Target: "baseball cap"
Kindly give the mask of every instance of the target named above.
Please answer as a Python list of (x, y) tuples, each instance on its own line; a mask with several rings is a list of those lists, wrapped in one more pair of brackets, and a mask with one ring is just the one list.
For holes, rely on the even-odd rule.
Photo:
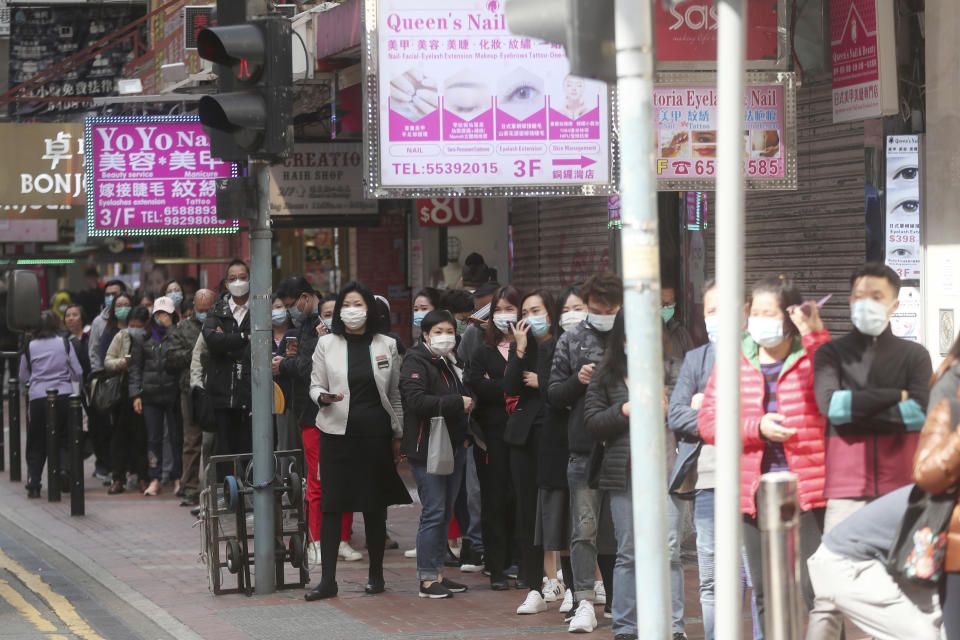
[(167, 296), (163, 296), (155, 299), (153, 307), (153, 312), (162, 311), (166, 312), (170, 314), (174, 314), (176, 309), (173, 300)]

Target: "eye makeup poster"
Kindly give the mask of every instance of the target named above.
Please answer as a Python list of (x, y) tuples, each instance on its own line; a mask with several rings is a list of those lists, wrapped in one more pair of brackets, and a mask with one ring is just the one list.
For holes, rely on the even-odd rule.
[(378, 96), (380, 175), (383, 187), (496, 187), (604, 185), (611, 182), (608, 96), (606, 83), (571, 76), (563, 47), (509, 33), (501, 0), (366, 0), (376, 5), (376, 56)]
[(922, 213), (920, 194), (919, 135), (914, 135), (887, 136), (886, 165), (886, 214), (885, 263), (898, 273), (902, 280), (899, 309), (891, 316), (891, 325), (894, 335), (916, 341), (922, 341), (921, 281), (922, 274), (921, 237)]

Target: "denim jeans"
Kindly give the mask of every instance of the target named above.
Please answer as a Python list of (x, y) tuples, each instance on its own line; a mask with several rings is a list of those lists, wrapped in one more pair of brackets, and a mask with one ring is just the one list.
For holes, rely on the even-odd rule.
[(605, 539), (610, 535), (606, 528), (613, 527), (604, 516), (610, 516), (602, 506), (608, 495), (605, 491), (590, 489), (588, 485), (588, 470), (589, 456), (571, 453), (569, 457), (567, 470), (572, 524), (571, 535), (571, 560), (574, 576), (574, 601), (586, 600), (594, 601), (596, 597), (594, 587), (597, 567), (598, 545), (601, 553), (610, 553), (615, 550), (604, 548), (609, 544)]
[(418, 493), (422, 507), (416, 540), (417, 560), (417, 576), (420, 581), (436, 580), (443, 570), (448, 545), (447, 534), (453, 511), (453, 506), (462, 483), (465, 465), (466, 451), (463, 446), (454, 447), (454, 471), (449, 475), (443, 476), (426, 473), (426, 463), (410, 462), (410, 467), (418, 488)]
[(692, 505), (692, 500), (669, 493), (667, 503), (668, 526), (667, 535), (670, 560), (672, 628), (673, 633), (684, 633), (684, 576), (681, 558), (681, 547), (687, 514)]
[(465, 536), (471, 542), (473, 550), (480, 554), (484, 552), (482, 533), (482, 518), (481, 492), (473, 450), (476, 445), (472, 445), (466, 450), (465, 481), (467, 500), (467, 506), (469, 513), (469, 524)]
[(630, 491), (610, 491), (608, 495), (618, 547), (613, 577), (614, 581), (614, 593), (611, 608), (613, 618), (612, 631), (613, 635), (629, 634), (634, 636), (638, 635), (635, 572), (635, 561), (633, 529), (632, 495)]
[(694, 512), (693, 516), (696, 535), (700, 588), (699, 591), (705, 640), (714, 640), (714, 620), (715, 616), (714, 603), (714, 548), (715, 544), (714, 515), (715, 494), (713, 489), (703, 489), (696, 491), (694, 498)]

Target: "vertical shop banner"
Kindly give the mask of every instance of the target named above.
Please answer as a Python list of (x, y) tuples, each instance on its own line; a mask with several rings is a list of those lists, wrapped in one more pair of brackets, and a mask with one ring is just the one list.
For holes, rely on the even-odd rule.
[(236, 175), (236, 167), (211, 156), (209, 139), (196, 116), (95, 117), (86, 119), (85, 131), (86, 147), (90, 159), (86, 164), (88, 190), (87, 207), (88, 236), (207, 234), (232, 232), (238, 229), (237, 221), (218, 220), (216, 208), (216, 179)]
[[(667, 191), (686, 190), (713, 190), (717, 166), (717, 109), (718, 91), (716, 86), (658, 83), (654, 90), (654, 104), (657, 139), (657, 173), (659, 189)], [(786, 82), (752, 83), (745, 87), (744, 126), (742, 145), (743, 172), (748, 189), (796, 189), (795, 96), (792, 74), (781, 74), (789, 77)], [(693, 74), (676, 74), (688, 78)]]
[(363, 187), (363, 156), (361, 142), (343, 143), (295, 143), (293, 154), (282, 163), (271, 166), (270, 200), (271, 216), (332, 215), (354, 215), (366, 217), (377, 216), (379, 201), (364, 198)]
[(571, 76), (563, 47), (512, 34), (507, 30), (502, 0), (422, 0), (414, 5), (404, 0), (366, 0), (367, 103), (371, 106), (364, 136), (369, 145), (368, 192), (377, 197), (462, 195), (599, 195), (613, 193), (616, 179), (610, 131), (611, 92), (605, 83)]
[(16, 151), (0, 154), (0, 219), (71, 218), (83, 218), (86, 202), (84, 167), (84, 147), (83, 126), (78, 123), (0, 123), (0, 137), (7, 149)]
[(896, 336), (918, 341), (922, 341), (922, 326), (921, 283), (923, 275), (922, 268), (921, 236), (923, 215), (920, 197), (920, 136), (916, 135), (887, 136), (886, 163), (886, 223), (885, 248), (886, 264), (896, 271), (903, 281), (900, 296), (900, 305), (890, 322)]
[(892, 0), (830, 0), (833, 107), (833, 122), (860, 120), (895, 113), (897, 106), (897, 85)]

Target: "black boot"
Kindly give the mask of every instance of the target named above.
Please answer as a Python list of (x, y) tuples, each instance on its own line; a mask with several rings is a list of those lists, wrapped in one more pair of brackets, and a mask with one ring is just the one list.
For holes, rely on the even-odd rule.
[(305, 600), (310, 601), (325, 599), (337, 596), (338, 590), (337, 584), (335, 583), (331, 586), (326, 585), (322, 582), (305, 594)]

